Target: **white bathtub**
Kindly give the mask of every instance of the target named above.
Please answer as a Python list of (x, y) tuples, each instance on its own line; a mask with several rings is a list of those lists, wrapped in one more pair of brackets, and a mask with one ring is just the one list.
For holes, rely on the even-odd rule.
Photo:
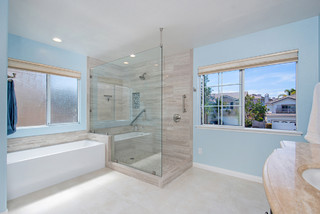
[(105, 167), (105, 144), (99, 142), (88, 140), (74, 142), (51, 146), (9, 153), (7, 159), (8, 199), (10, 200), (35, 191), (90, 172), (100, 169)]

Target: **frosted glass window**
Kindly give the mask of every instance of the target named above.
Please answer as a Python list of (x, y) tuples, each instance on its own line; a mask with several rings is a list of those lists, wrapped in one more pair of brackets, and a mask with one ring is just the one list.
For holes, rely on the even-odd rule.
[(78, 80), (75, 78), (66, 77), (53, 75), (50, 75), (50, 80), (51, 112), (51, 123), (63, 123), (78, 122)]
[(46, 117), (46, 74), (21, 70), (16, 69), (8, 68), (8, 73), (12, 75), (12, 73), (16, 73), (16, 77), (14, 79), (15, 90), (17, 102), (18, 118), (17, 127), (36, 126), (42, 125), (46, 125), (47, 122)]

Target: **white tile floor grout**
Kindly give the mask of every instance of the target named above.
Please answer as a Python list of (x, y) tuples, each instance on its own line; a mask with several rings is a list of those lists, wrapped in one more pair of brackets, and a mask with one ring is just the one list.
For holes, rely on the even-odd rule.
[(163, 188), (162, 189), (106, 168), (77, 178), (76, 178), (30, 194), (10, 201), (8, 203), (9, 214), (98, 214), (102, 213), (115, 214), (121, 213), (126, 214), (136, 213), (141, 214), (173, 214), (177, 213), (190, 214), (212, 213), (223, 214), (231, 214), (235, 213), (254, 214), (263, 213), (269, 209), (262, 184), (248, 181), (196, 168), (192, 168)]

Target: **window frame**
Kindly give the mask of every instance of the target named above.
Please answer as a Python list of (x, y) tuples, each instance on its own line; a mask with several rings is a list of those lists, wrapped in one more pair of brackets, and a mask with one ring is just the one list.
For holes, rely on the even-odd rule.
[[(66, 125), (73, 124), (80, 124), (80, 87), (80, 79), (77, 79), (77, 112), (78, 110), (77, 117), (77, 122), (58, 123), (51, 123), (51, 96), (50, 79), (50, 75), (53, 75), (51, 74), (47, 74), (46, 78), (47, 84), (47, 105), (46, 114), (47, 112), (47, 119), (46, 126)], [(60, 75), (55, 75), (58, 76)], [(71, 76), (70, 78), (72, 78)]]
[[(78, 125), (82, 124), (81, 111), (81, 72), (63, 68), (42, 64), (10, 58), (8, 58), (8, 72), (10, 72), (9, 69), (14, 69), (21, 70), (27, 72), (33, 72), (46, 74), (46, 124), (42, 125), (28, 126), (17, 127), (17, 132), (12, 135), (8, 136), (8, 138), (14, 138), (17, 133), (21, 131), (25, 132), (29, 130), (34, 132), (36, 129), (51, 128), (55, 129), (62, 126), (64, 127)], [(70, 78), (73, 78), (77, 80), (77, 122), (57, 123), (51, 123), (51, 100), (50, 77), (51, 75), (62, 76)], [(63, 132), (65, 131), (60, 131)]]
[[(237, 70), (241, 73), (239, 83), (241, 86), (239, 91), (241, 99), (242, 105), (240, 105), (242, 110), (242, 115), (240, 119), (240, 125), (231, 125), (209, 124), (204, 124), (204, 93), (201, 91), (204, 91), (204, 85), (203, 76), (215, 73), (222, 73), (235, 70), (236, 69), (230, 70), (225, 69), (225, 65), (229, 63), (233, 65), (238, 62), (254, 60), (254, 58), (263, 58), (264, 56), (257, 56), (259, 57), (254, 57), (246, 59), (233, 61), (224, 63), (219, 63), (214, 65), (208, 66), (199, 67), (197, 76), (198, 80), (199, 90), (198, 94), (200, 106), (198, 113), (199, 113), (200, 125), (196, 125), (195, 127), (201, 129), (229, 130), (231, 131), (250, 132), (271, 134), (280, 134), (289, 135), (300, 136), (304, 133), (298, 131), (298, 119), (297, 115), (298, 109), (297, 102), (298, 104), (298, 97), (296, 94), (296, 130), (285, 130), (275, 129), (257, 128), (253, 128), (245, 127), (245, 106), (244, 108), (245, 102), (245, 98), (244, 94), (245, 90), (245, 71), (247, 68), (241, 68)], [(278, 64), (284, 64), (292, 62), (295, 62), (295, 77), (297, 77), (298, 67), (298, 58), (295, 60), (286, 60), (268, 63), (264, 63), (263, 65), (253, 66), (247, 67), (250, 68), (255, 68), (273, 65)], [(207, 71), (212, 66), (212, 67), (217, 65), (217, 68), (221, 67), (223, 70), (219, 72), (215, 71), (211, 73)], [(297, 78), (295, 78), (295, 88), (298, 92)], [(291, 51), (287, 51), (292, 53), (295, 52), (298, 54), (298, 50)], [(278, 54), (285, 53), (287, 52), (281, 52)], [(269, 54), (271, 55), (275, 55), (279, 53), (274, 54)], [(203, 70), (201, 75), (201, 69)], [(264, 55), (267, 57), (268, 55)]]
[[(240, 107), (238, 108), (242, 110), (239, 112), (240, 124), (241, 125), (234, 125), (235, 126), (242, 126), (242, 125), (244, 121), (244, 109), (243, 107), (245, 103), (244, 102), (244, 95), (243, 97), (244, 91), (244, 86), (243, 82), (244, 78), (244, 69), (238, 69), (240, 70), (235, 70), (239, 72), (239, 83), (223, 84), (223, 73), (228, 72), (228, 71), (218, 72), (217, 74), (219, 75), (218, 80), (218, 84), (216, 85), (210, 86), (206, 86), (206, 88), (212, 88), (217, 87), (219, 92), (217, 93), (220, 95), (221, 99), (221, 106), (220, 106), (218, 102), (218, 109), (221, 107), (221, 111), (218, 111), (218, 123), (219, 123), (220, 119), (223, 121), (223, 111), (224, 107), (228, 107), (227, 106), (223, 104), (223, 88), (227, 86), (239, 86), (239, 103), (238, 105), (234, 105), (231, 107)], [(204, 108), (209, 107), (217, 107), (215, 106), (205, 106), (203, 100), (204, 102), (205, 97), (201, 90), (201, 104), (202, 102), (201, 109), (201, 124), (204, 120)], [(205, 89), (203, 78), (201, 78), (205, 75), (201, 75), (200, 78), (201, 89)], [(222, 125), (222, 124), (211, 124), (214, 125)], [(221, 78), (220, 76), (220, 74), (222, 74)], [(221, 79), (221, 83), (220, 84), (220, 79)], [(221, 91), (220, 93), (220, 89), (221, 87)], [(233, 126), (233, 125), (229, 125), (229, 126)], [(229, 71), (231, 72), (233, 72), (234, 71)], [(205, 74), (208, 75), (210, 74)]]

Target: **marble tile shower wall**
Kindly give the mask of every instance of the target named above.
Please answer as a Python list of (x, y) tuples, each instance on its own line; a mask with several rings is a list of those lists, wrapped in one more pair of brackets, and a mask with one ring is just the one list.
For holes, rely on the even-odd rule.
[[(193, 69), (193, 50), (189, 51), (164, 58), (164, 72), (163, 77), (164, 81), (163, 94), (163, 155), (172, 159), (183, 160), (183, 165), (191, 165), (193, 160), (193, 153), (192, 149), (193, 141), (193, 131), (192, 127), (193, 123), (193, 111), (192, 107), (193, 99), (193, 81), (192, 77)], [(173, 114), (181, 114), (181, 121), (177, 123), (173, 121)], [(187, 111), (183, 113), (183, 95), (186, 95), (185, 106)]]
[(95, 138), (92, 140), (96, 140), (100, 137), (99, 141), (103, 142), (107, 142), (107, 138), (101, 135), (96, 135), (88, 133), (84, 130), (85, 131), (80, 131), (63, 133), (55, 134), (44, 135), (16, 138), (8, 139), (8, 144), (7, 149), (9, 153), (12, 152), (23, 150), (31, 149), (41, 147), (48, 146), (75, 141)]
[[(150, 138), (141, 138), (140, 144), (145, 146), (144, 147), (149, 147), (149, 151), (160, 152), (161, 150), (161, 88), (161, 76), (159, 62), (158, 60), (154, 60), (139, 64), (133, 67), (129, 72), (128, 79), (129, 87), (133, 89), (132, 93), (139, 93), (140, 101), (139, 108), (132, 108), (132, 113), (133, 117), (137, 115), (144, 109), (146, 110), (136, 122), (140, 131), (151, 133), (152, 138), (150, 142)], [(145, 72), (145, 79), (143, 80), (138, 77), (144, 74)], [(140, 146), (136, 148), (142, 148)]]

